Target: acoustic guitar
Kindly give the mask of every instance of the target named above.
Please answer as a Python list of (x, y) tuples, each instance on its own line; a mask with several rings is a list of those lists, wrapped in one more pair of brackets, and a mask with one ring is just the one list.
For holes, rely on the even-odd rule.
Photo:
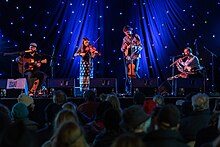
[(47, 59), (40, 60), (36, 61), (34, 59), (30, 58), (23, 58), (23, 61), (20, 63), (19, 61), (18, 65), (18, 69), (21, 74), (22, 74), (27, 71), (30, 70), (34, 70), (34, 66), (40, 67), (42, 63), (47, 63)]

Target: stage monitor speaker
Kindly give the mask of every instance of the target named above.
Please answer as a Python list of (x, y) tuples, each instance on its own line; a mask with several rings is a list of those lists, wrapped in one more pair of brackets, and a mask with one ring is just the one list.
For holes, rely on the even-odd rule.
[(179, 78), (177, 79), (176, 80), (177, 96), (187, 95), (188, 94), (192, 92), (201, 92), (203, 90), (204, 86), (203, 84), (204, 84), (203, 78), (188, 78), (182, 79), (184, 78)]
[(75, 80), (73, 79), (65, 79), (62, 78), (58, 79), (48, 79), (48, 88), (74, 88), (75, 84)]
[(134, 91), (138, 90), (143, 93), (146, 95), (144, 96), (154, 96), (158, 91), (158, 82), (157, 78), (154, 78), (150, 79), (133, 79), (131, 80), (132, 84), (132, 90)]
[(7, 79), (6, 92), (6, 97), (10, 98), (14, 97), (18, 97), (21, 93), (24, 93), (28, 95), (28, 87), (26, 78), (21, 78), (17, 79)]
[(90, 89), (94, 89), (95, 87), (98, 97), (101, 93), (105, 93), (107, 94), (113, 92), (117, 94), (118, 90), (117, 92), (118, 88), (117, 90), (117, 79), (115, 78), (94, 78), (96, 79), (91, 79), (90, 82)]
[(48, 86), (50, 93), (51, 96), (51, 91), (56, 90), (61, 90), (66, 93), (67, 96), (69, 97), (73, 97), (74, 95), (75, 79), (67, 78), (57, 78), (55, 79), (48, 79), (48, 84), (47, 88)]

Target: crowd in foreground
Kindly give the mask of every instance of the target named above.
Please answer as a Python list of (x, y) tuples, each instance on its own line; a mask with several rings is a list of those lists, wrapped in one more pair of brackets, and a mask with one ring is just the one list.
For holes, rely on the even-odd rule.
[(17, 102), (10, 111), (6, 105), (0, 103), (0, 147), (7, 147), (81, 147), (150, 147), (182, 147), (186, 146), (205, 147), (215, 147), (220, 146), (219, 127), (218, 119), (219, 120), (218, 112), (219, 107), (217, 101), (213, 112), (209, 108), (209, 96), (203, 93), (197, 93), (188, 97), (191, 99), (178, 100), (175, 105), (167, 103), (163, 96), (159, 95), (155, 95), (152, 99), (145, 99), (145, 95), (140, 92), (136, 92), (133, 97), (133, 104), (125, 108), (121, 108), (119, 99), (116, 94), (101, 94), (97, 102), (95, 92), (91, 90), (87, 90), (84, 94), (85, 102), (77, 106), (72, 102), (68, 101), (66, 94), (59, 90), (53, 93), (53, 102), (48, 104), (44, 109), (46, 123), (43, 127), (36, 121), (34, 121), (34, 115), (35, 108), (34, 99), (24, 94), (18, 95)]

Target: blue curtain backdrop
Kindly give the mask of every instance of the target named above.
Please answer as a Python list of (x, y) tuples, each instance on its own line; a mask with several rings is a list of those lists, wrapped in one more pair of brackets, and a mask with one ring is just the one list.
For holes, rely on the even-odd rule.
[[(219, 75), (219, 58), (220, 54), (219, 50), (220, 22), (218, 18), (220, 14), (220, 0), (193, 0), (189, 1), (183, 0), (89, 0), (47, 0), (43, 1), (35, 0), (24, 0), (20, 1), (12, 0), (1, 0), (0, 5), (0, 59), (1, 63), (0, 68), (0, 78), (19, 77), (16, 64), (14, 60), (17, 55), (15, 54), (6, 56), (4, 53), (11, 53), (21, 51), (28, 49), (29, 43), (35, 41), (38, 45), (38, 50), (48, 58), (49, 64), (42, 66), (51, 79), (51, 66), (50, 62), (53, 58), (54, 74), (54, 78), (77, 78), (79, 74), (79, 57), (72, 56), (80, 45), (83, 37), (88, 37), (93, 45), (103, 54), (95, 59), (95, 77), (111, 77), (118, 78), (119, 84), (123, 85), (124, 79), (123, 55), (120, 50), (123, 36), (122, 27), (128, 24), (134, 28), (134, 32), (140, 35), (143, 46), (142, 57), (140, 65), (140, 74), (142, 78), (158, 78), (161, 84), (167, 77), (171, 76), (171, 68), (168, 66), (173, 62), (171, 57), (182, 54), (184, 47), (188, 46), (192, 48), (194, 54), (198, 55), (201, 63), (207, 69), (209, 81), (212, 79), (212, 57), (210, 51), (215, 54), (214, 60), (215, 76)], [(216, 86), (220, 82), (215, 78)]]

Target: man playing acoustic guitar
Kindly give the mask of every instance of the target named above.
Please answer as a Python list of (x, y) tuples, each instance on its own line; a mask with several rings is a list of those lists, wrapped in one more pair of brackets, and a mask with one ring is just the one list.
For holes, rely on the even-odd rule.
[(133, 28), (127, 25), (123, 29), (124, 34), (127, 35), (123, 38), (123, 42), (122, 45), (121, 50), (124, 54), (124, 60), (125, 70), (126, 80), (125, 84), (126, 88), (125, 90), (127, 94), (131, 94), (131, 78), (140, 78), (139, 74), (138, 73), (140, 58), (141, 58), (140, 53), (142, 49), (142, 46), (141, 41), (139, 35), (135, 34), (132, 33)]
[(43, 63), (47, 63), (47, 59), (43, 59), (42, 61), (42, 57), (37, 51), (37, 44), (35, 43), (31, 43), (29, 47), (29, 50), (26, 50), (24, 55), (17, 57), (16, 62), (17, 60), (18, 64), (19, 71), (22, 75), (26, 77), (28, 82), (29, 96), (33, 96), (36, 94), (37, 90), (39, 90), (41, 86), (45, 81), (47, 76), (46, 75), (44, 72), (40, 71), (41, 64)]

